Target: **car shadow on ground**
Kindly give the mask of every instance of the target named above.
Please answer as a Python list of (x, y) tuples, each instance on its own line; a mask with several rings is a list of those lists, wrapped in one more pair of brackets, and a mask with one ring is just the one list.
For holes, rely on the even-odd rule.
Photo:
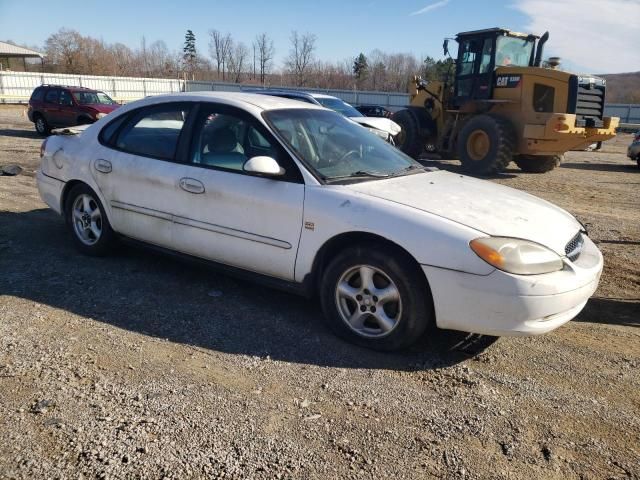
[(595, 297), (590, 299), (584, 310), (573, 320), (579, 322), (605, 324), (638, 327), (640, 328), (640, 299), (603, 298)]
[[(337, 338), (324, 327), (317, 302), (224, 275), (207, 268), (144, 249), (123, 245), (106, 258), (85, 257), (76, 251), (61, 218), (47, 208), (22, 213), (0, 212), (0, 294), (24, 298), (70, 312), (91, 320), (107, 323), (123, 329), (175, 342), (228, 353), (263, 357), (268, 356), (275, 360), (332, 367), (407, 370), (442, 368), (456, 364), (484, 351), (495, 339), (491, 337), (465, 336), (455, 332), (441, 332), (424, 338), (407, 353), (380, 353), (356, 347)], [(456, 344), (454, 351), (443, 348)]]
[(22, 138), (39, 139), (43, 140), (46, 138), (35, 131), (28, 130), (24, 129), (0, 129), (0, 136), (13, 137)]
[(640, 172), (640, 170), (636, 165), (631, 163), (627, 164), (599, 163), (590, 163), (586, 162), (582, 163), (575, 163), (570, 162), (566, 163), (562, 163), (560, 166), (561, 168), (585, 170), (612, 172)]

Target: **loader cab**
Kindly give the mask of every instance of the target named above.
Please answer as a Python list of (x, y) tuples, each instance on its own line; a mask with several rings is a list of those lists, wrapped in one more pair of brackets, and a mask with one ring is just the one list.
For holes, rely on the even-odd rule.
[(466, 102), (488, 100), (492, 98), (494, 83), (494, 72), (496, 68), (513, 66), (522, 67), (533, 66), (535, 59), (536, 36), (516, 33), (505, 29), (495, 28), (484, 30), (460, 33), (456, 37), (458, 48), (454, 94), (452, 101), (454, 108), (461, 108)]

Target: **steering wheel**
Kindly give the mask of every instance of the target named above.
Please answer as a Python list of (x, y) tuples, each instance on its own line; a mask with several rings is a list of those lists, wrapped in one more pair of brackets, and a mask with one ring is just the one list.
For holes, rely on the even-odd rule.
[(338, 164), (339, 163), (346, 160), (351, 156), (355, 154), (360, 155), (360, 150), (349, 150), (338, 160)]

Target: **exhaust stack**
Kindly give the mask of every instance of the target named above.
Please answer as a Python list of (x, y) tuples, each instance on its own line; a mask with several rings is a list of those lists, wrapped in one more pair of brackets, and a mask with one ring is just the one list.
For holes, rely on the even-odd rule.
[(540, 67), (542, 62), (542, 58), (544, 50), (544, 46), (548, 40), (549, 38), (549, 33), (548, 31), (543, 34), (538, 43), (533, 67)]

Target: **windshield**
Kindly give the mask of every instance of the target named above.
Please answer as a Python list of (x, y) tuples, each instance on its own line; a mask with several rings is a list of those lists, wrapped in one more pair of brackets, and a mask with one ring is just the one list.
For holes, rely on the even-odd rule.
[(363, 117), (364, 115), (358, 111), (353, 107), (345, 102), (337, 98), (318, 97), (314, 97), (321, 105), (325, 107), (335, 111), (347, 117)]
[(116, 103), (110, 97), (103, 92), (83, 92), (75, 91), (73, 95), (77, 103), (81, 105), (87, 105), (98, 104), (111, 105)]
[(530, 65), (531, 58), (534, 46), (534, 41), (529, 39), (505, 36), (500, 36), (497, 38), (496, 57), (496, 66), (512, 66), (525, 67)]
[(423, 167), (397, 149), (366, 129), (336, 113), (322, 110), (296, 109), (265, 111), (264, 117), (280, 136), (303, 161), (321, 177), (328, 181), (347, 180), (351, 181), (368, 180), (423, 171)]

